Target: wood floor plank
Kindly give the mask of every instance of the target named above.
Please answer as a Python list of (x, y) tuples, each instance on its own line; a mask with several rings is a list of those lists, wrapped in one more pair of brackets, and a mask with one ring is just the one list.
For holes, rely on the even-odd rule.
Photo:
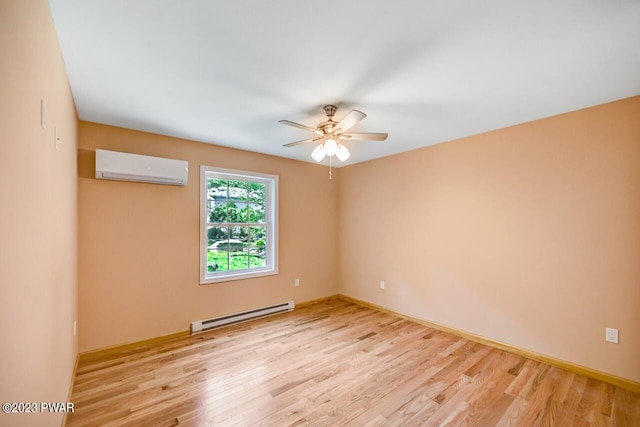
[(104, 354), (82, 358), (75, 377), (72, 398), (76, 410), (67, 417), (67, 426), (344, 426), (417, 425), (514, 426), (640, 426), (640, 395), (504, 351), (492, 348), (385, 313), (338, 299), (334, 299), (296, 309), (292, 312), (185, 337), (128, 348), (119, 353)]

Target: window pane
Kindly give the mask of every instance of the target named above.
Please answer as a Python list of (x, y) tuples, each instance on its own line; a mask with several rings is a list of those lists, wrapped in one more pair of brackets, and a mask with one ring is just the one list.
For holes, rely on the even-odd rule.
[(237, 270), (249, 268), (249, 261), (248, 256), (247, 243), (250, 237), (250, 227), (230, 227), (229, 252), (229, 258), (230, 256), (229, 267), (230, 270)]
[(229, 244), (228, 227), (208, 227), (207, 230), (208, 245), (207, 258), (207, 272), (224, 271), (228, 270), (228, 253), (227, 248)]
[(226, 216), (224, 222), (235, 223), (239, 223), (246, 222), (246, 209), (240, 208), (236, 202), (229, 201), (226, 206)]
[(230, 270), (234, 270), (247, 269), (248, 267), (248, 253), (241, 248), (239, 251), (232, 252), (230, 255)]
[(232, 249), (237, 250), (241, 250), (242, 246), (247, 240), (247, 232), (246, 227), (230, 227), (230, 241)]
[(267, 230), (266, 226), (255, 226), (250, 228), (250, 237), (248, 241), (251, 246), (264, 246), (266, 242), (266, 238)]
[(226, 187), (224, 187), (224, 191), (217, 191), (209, 190), (209, 201), (208, 205), (209, 209), (209, 222), (214, 223), (226, 222), (227, 218), (227, 208)]
[(245, 181), (229, 180), (229, 200), (237, 203), (246, 204), (247, 200), (247, 192), (248, 194), (247, 187), (248, 183)]
[(249, 260), (251, 268), (258, 267), (262, 267), (266, 266), (266, 258), (265, 254), (264, 247), (259, 248), (255, 247), (249, 248)]
[(210, 273), (220, 271), (228, 271), (228, 252), (224, 250), (216, 249), (214, 250), (209, 250), (207, 253), (207, 271)]
[(255, 223), (265, 223), (265, 213), (264, 204), (250, 203), (249, 205), (248, 222)]
[(233, 210), (230, 209), (230, 213), (229, 222), (242, 223), (247, 222), (248, 218), (248, 209), (247, 207), (248, 203), (247, 199), (248, 187), (247, 181), (229, 180), (229, 199), (230, 203), (233, 203)]
[(252, 260), (251, 263), (254, 263), (258, 266), (262, 266), (266, 265), (266, 238), (267, 230), (266, 226), (262, 227), (251, 227), (251, 230), (249, 244), (251, 248), (249, 252)]
[(207, 236), (208, 242), (207, 246), (211, 249), (215, 249), (215, 244), (220, 241), (228, 239), (228, 227), (207, 227)]
[(226, 213), (227, 191), (228, 181), (223, 179), (211, 179), (207, 179), (207, 205), (209, 222), (226, 222)]
[(220, 197), (226, 197), (228, 182), (229, 181), (225, 179), (221, 179), (209, 178), (207, 180), (207, 186), (208, 194), (214, 195)]
[(252, 227), (243, 227), (242, 232), (242, 240), (246, 248), (246, 246), (251, 244), (252, 236)]
[(249, 201), (256, 202), (261, 204), (265, 204), (265, 184), (261, 183), (249, 182)]
[(226, 222), (227, 218), (227, 203), (221, 203), (217, 204), (214, 202), (210, 205), (209, 218), (209, 223), (219, 223)]

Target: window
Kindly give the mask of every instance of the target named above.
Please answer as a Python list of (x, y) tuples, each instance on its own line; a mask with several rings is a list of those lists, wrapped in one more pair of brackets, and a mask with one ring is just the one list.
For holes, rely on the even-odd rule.
[(277, 274), (277, 198), (278, 176), (201, 166), (201, 284)]

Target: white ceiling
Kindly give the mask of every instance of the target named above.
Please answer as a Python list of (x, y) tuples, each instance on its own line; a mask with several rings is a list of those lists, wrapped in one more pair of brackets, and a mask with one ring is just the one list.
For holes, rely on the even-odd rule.
[(336, 120), (354, 108), (369, 116), (353, 128), (352, 132), (389, 132), (386, 142), (354, 141), (347, 143), (352, 155), (346, 165), (640, 94), (640, 0), (540, 0), (536, 1), (472, 0), (361, 0), (236, 0), (50, 0), (52, 11), (80, 119), (312, 162), (313, 143), (285, 149), (282, 144), (312, 136), (304, 131), (277, 123), (283, 118), (314, 127), (324, 118), (322, 106), (329, 103), (339, 105)]

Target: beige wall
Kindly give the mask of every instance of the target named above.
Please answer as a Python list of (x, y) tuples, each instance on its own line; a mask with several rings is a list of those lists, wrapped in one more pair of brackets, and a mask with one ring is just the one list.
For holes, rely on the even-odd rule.
[[(341, 293), (403, 313), (640, 382), (640, 108), (640, 96), (351, 166), (342, 169), (339, 193), (340, 259)], [(605, 326), (620, 329), (619, 345), (604, 342)], [(386, 290), (379, 290), (379, 280), (386, 280)]]
[[(76, 318), (77, 270), (76, 113), (47, 0), (10, 0), (0, 2), (0, 118), (2, 129), (0, 136), (0, 326), (0, 402), (66, 401), (77, 351), (77, 343), (73, 333), (73, 323)], [(0, 414), (0, 425), (59, 425), (63, 414)], [(40, 99), (46, 102), (46, 130), (40, 126)], [(54, 129), (57, 125), (61, 139), (58, 151), (54, 146)]]
[[(337, 173), (330, 182), (326, 167), (206, 144), (80, 121), (79, 134), (79, 288), (80, 352), (140, 340), (188, 329), (193, 321), (292, 299), (301, 302), (338, 293), (336, 244), (337, 236)], [(279, 175), (279, 275), (199, 286), (199, 165), (206, 165)], [(189, 185), (182, 187), (94, 179), (95, 148), (189, 160)], [(300, 278), (301, 287), (293, 287), (295, 278)]]

